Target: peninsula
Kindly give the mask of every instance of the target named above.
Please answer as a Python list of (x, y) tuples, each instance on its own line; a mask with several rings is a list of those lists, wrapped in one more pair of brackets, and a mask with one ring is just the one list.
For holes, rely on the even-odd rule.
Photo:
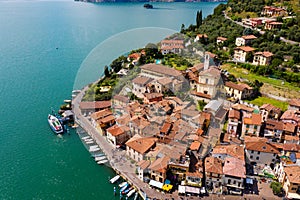
[(265, 18), (247, 18), (235, 21), (239, 12), (234, 12), (235, 4), (230, 2), (216, 7), (214, 14), (202, 20), (202, 10), (197, 13), (196, 24), (186, 28), (182, 24), (181, 32), (164, 39), (158, 44), (149, 44), (144, 48), (132, 51), (128, 56), (120, 56), (104, 71), (105, 77), (85, 88), (73, 99), (72, 104), (76, 122), (94, 138), (108, 158), (112, 168), (134, 186), (143, 199), (160, 199), (173, 198), (178, 199), (182, 196), (209, 196), (234, 199), (238, 194), (250, 199), (279, 199), (283, 196), (294, 199), (300, 199), (300, 184), (299, 180), (300, 168), (300, 119), (299, 78), (298, 67), (300, 59), (294, 52), (300, 51), (297, 41), (291, 45), (289, 38), (278, 38), (273, 31), (278, 31), (288, 19), (298, 19), (298, 12), (293, 18), (284, 6), (280, 7), (261, 5), (259, 12)]

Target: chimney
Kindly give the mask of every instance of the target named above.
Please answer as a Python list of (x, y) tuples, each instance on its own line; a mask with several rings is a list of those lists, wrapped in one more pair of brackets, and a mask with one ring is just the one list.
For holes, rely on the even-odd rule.
[(204, 56), (204, 70), (208, 70), (209, 68), (209, 63), (210, 57), (208, 53), (206, 52)]

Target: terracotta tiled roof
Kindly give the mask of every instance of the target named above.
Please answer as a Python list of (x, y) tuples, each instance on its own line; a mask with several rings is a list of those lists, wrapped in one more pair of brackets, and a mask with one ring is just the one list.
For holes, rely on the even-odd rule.
[(285, 166), (284, 169), (284, 173), (285, 171), (286, 175), (291, 183), (293, 183), (300, 184), (300, 166)]
[(140, 129), (142, 129), (149, 125), (150, 123), (151, 122), (147, 121), (148, 120), (142, 117), (134, 117), (131, 119), (131, 123), (133, 124)]
[(133, 140), (130, 140), (126, 142), (126, 146), (127, 146), (142, 154), (146, 153), (147, 151), (151, 149), (152, 145), (153, 147), (157, 140), (157, 138), (149, 137), (151, 138), (141, 138)]
[(206, 157), (205, 160), (205, 171), (206, 173), (210, 173), (223, 174), (223, 169), (222, 162), (219, 158), (211, 157)]
[(253, 88), (249, 86), (250, 85), (240, 83), (238, 84), (228, 81), (229, 82), (225, 82), (225, 86), (229, 87), (230, 88), (236, 89), (237, 90), (242, 91), (246, 89), (250, 90)]
[(226, 41), (227, 39), (228, 38), (222, 37), (217, 37), (217, 40)]
[(298, 114), (296, 110), (289, 110), (285, 111), (282, 115), (280, 119), (283, 120), (292, 120), (296, 122), (300, 122), (300, 116), (298, 116)]
[(140, 167), (140, 168), (144, 170), (148, 168), (150, 165), (151, 164), (149, 160), (141, 160), (141, 161), (136, 164)]
[(292, 99), (289, 101), (289, 105), (297, 107), (300, 107), (300, 99)]
[(284, 131), (290, 133), (294, 133), (296, 128), (296, 125), (291, 123), (284, 123), (283, 128)]
[(207, 76), (209, 75), (213, 77), (219, 78), (221, 74), (220, 70), (214, 67), (210, 67), (209, 69), (202, 71), (199, 73), (199, 77), (200, 75)]
[(195, 151), (193, 150), (198, 151), (201, 145), (202, 144), (198, 141), (195, 141), (191, 143), (190, 148), (192, 151)]
[(147, 77), (139, 76), (140, 77), (136, 77), (136, 78), (132, 80), (132, 84), (133, 83), (140, 85), (145, 85), (151, 81), (152, 81), (152, 79)]
[(248, 150), (260, 151), (261, 152), (270, 153), (274, 154), (273, 153), (279, 154), (279, 152), (277, 148), (276, 148), (272, 145), (268, 143), (261, 140), (257, 140), (259, 141), (245, 142), (245, 148)]
[(299, 141), (299, 136), (285, 135), (284, 140), (287, 141)]
[(244, 38), (242, 39), (249, 40), (256, 39), (257, 37), (253, 35), (246, 35), (241, 37)]
[(232, 157), (228, 157), (226, 158), (225, 158), (223, 170), (224, 175), (234, 176), (235, 177), (246, 178), (246, 177), (245, 161)]
[(123, 129), (121, 129), (118, 125), (114, 125), (116, 126), (113, 126), (107, 129), (107, 133), (108, 131), (111, 135), (116, 136), (120, 135), (125, 133)]
[(184, 44), (184, 40), (178, 39), (176, 40), (172, 39), (174, 40), (165, 39), (167, 40), (163, 40), (162, 39), (161, 44), (182, 44), (183, 45)]
[(139, 53), (133, 53), (129, 55), (128, 58), (132, 59), (136, 59), (135, 60), (140, 58), (141, 54)]
[(247, 46), (239, 46), (241, 47), (236, 47), (235, 50), (241, 50), (246, 52), (250, 52), (256, 50), (254, 48)]
[(286, 151), (292, 151), (299, 152), (300, 150), (300, 145), (293, 143), (284, 143), (283, 146), (283, 150)]
[(172, 124), (167, 122), (166, 121), (162, 127), (160, 132), (165, 133), (167, 133), (169, 130), (170, 132), (170, 130), (172, 126)]
[(265, 57), (271, 57), (274, 55), (270, 52), (266, 51), (262, 52), (256, 52), (255, 55), (261, 55)]
[(281, 121), (279, 121), (271, 119), (267, 119), (266, 122), (266, 129), (271, 130), (283, 130), (284, 128), (284, 123)]
[(96, 101), (92, 102), (80, 102), (80, 109), (103, 109), (111, 107), (111, 101)]
[(169, 160), (170, 162), (170, 158), (166, 156), (159, 158), (152, 163), (151, 164), (148, 168), (154, 171), (158, 172), (162, 172), (162, 173), (166, 172), (166, 171), (168, 164)]
[(172, 83), (172, 79), (167, 77), (163, 77), (165, 78), (158, 79), (157, 82), (164, 86), (166, 86), (171, 83)]
[(211, 99), (211, 95), (202, 93), (201, 92), (191, 91), (191, 94), (196, 96), (208, 99)]
[(114, 121), (112, 120), (115, 120), (115, 117), (113, 115), (109, 115), (101, 119), (100, 119), (96, 121), (104, 124)]
[(120, 95), (116, 95), (112, 98), (115, 100), (126, 103), (129, 103), (130, 101), (128, 97)]
[(144, 93), (143, 95), (148, 99), (150, 100), (153, 99), (163, 97), (163, 94), (159, 93)]
[(264, 104), (259, 108), (262, 109), (269, 111), (269, 112), (272, 111), (276, 113), (280, 113), (281, 111), (281, 109), (274, 106), (270, 104)]
[(151, 64), (147, 64), (145, 65), (144, 65), (140, 67), (142, 70), (146, 70), (155, 72), (160, 74), (169, 75), (167, 76), (172, 76), (176, 77), (181, 76), (181, 73), (178, 71), (172, 68), (162, 65)]
[(105, 110), (101, 110), (92, 114), (91, 113), (91, 118), (95, 120), (97, 120), (104, 117), (111, 115), (112, 115), (112, 111), (108, 109), (103, 109)]
[(252, 113), (252, 116), (250, 118), (246, 117), (244, 117), (244, 121), (243, 119), (244, 124), (253, 125), (261, 125), (262, 123), (262, 119), (261, 114), (256, 113)]
[(231, 107), (234, 109), (239, 110), (244, 110), (251, 113), (256, 109), (250, 107), (243, 104), (235, 104)]
[(240, 112), (236, 110), (232, 109), (230, 110), (229, 111), (228, 118), (233, 118), (239, 120), (240, 118)]
[(207, 34), (198, 34), (196, 35), (200, 38), (205, 37), (203, 38), (208, 38)]
[(237, 158), (241, 160), (244, 160), (244, 147), (242, 146), (237, 145), (233, 144), (229, 144), (231, 145), (219, 145), (215, 146), (212, 152), (212, 154), (225, 154), (229, 156)]
[(130, 120), (130, 116), (128, 115), (124, 115), (116, 119), (117, 123), (120, 125), (128, 125)]

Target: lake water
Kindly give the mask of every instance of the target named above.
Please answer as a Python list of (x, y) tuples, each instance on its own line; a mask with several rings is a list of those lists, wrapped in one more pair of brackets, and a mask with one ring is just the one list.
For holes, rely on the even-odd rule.
[[(47, 123), (47, 114), (51, 111), (51, 107), (57, 109), (64, 99), (69, 99), (74, 86), (74, 81), (78, 80), (75, 88), (95, 80), (101, 73), (105, 64), (109, 64), (115, 57), (133, 48), (143, 46), (149, 42), (158, 42), (165, 34), (169, 34), (180, 29), (182, 22), (187, 26), (195, 21), (195, 17), (197, 10), (203, 9), (203, 17), (211, 13), (218, 3), (152, 3), (156, 9), (148, 10), (143, 8), (143, 3), (134, 3), (96, 4), (68, 1), (0, 1), (0, 8), (0, 149), (0, 199), (120, 199), (113, 196), (113, 185), (108, 184), (108, 177), (113, 175), (113, 171), (105, 166), (99, 166), (94, 162), (76, 134), (72, 132), (63, 136), (63, 139), (56, 137), (51, 131)], [(131, 42), (132, 38), (142, 38), (147, 37), (147, 41), (137, 39)], [(104, 52), (102, 47), (107, 48)]]

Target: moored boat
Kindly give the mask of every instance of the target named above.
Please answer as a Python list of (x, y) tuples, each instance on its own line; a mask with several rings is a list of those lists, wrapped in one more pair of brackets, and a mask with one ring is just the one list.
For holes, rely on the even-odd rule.
[(64, 131), (64, 130), (59, 120), (58, 119), (58, 118), (53, 115), (49, 114), (48, 117), (48, 122), (50, 126), (50, 127), (54, 133), (59, 134), (63, 133)]
[(130, 185), (127, 183), (126, 182), (125, 186), (124, 186), (120, 189), (120, 193), (121, 193), (126, 190), (126, 188)]
[(120, 189), (121, 188), (123, 187), (128, 183), (126, 181), (119, 184)]
[(107, 158), (105, 156), (101, 156), (99, 157), (95, 157), (95, 161), (97, 162), (98, 161), (105, 160)]
[(111, 179), (110, 178), (110, 183), (112, 183), (112, 184), (116, 182), (120, 177), (120, 175), (118, 175), (116, 176)]
[(127, 197), (131, 197), (135, 192), (135, 189), (134, 188), (132, 189), (127, 193)]
[(134, 189), (133, 185), (132, 187), (129, 188), (123, 191), (122, 192), (123, 195), (127, 194), (130, 190)]
[(100, 164), (104, 164), (108, 162), (108, 160), (100, 160), (102, 161), (98, 161), (97, 164), (102, 165)]

